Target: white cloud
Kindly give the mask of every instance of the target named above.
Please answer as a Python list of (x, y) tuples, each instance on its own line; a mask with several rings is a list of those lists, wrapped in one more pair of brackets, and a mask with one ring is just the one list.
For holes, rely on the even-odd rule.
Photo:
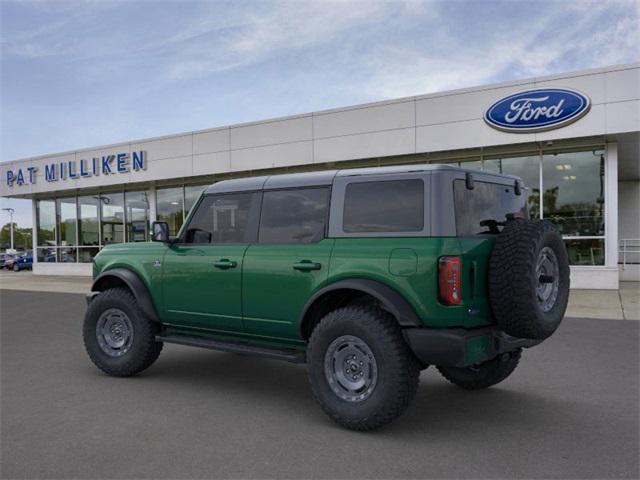
[[(279, 59), (298, 52), (311, 59), (323, 48), (332, 49), (334, 58), (325, 67), (359, 71), (366, 82), (362, 86), (371, 98), (385, 98), (482, 83), (505, 71), (521, 76), (542, 75), (557, 71), (560, 63), (574, 69), (586, 65), (620, 63), (638, 54), (638, 2), (547, 2), (532, 16), (514, 14), (514, 18), (484, 19), (487, 34), (463, 42), (464, 32), (449, 30), (451, 23), (464, 30), (464, 20), (447, 18), (446, 3), (417, 1), (374, 2), (354, 1), (290, 1), (221, 4), (217, 2), (190, 3), (191, 10), (157, 18), (129, 31), (98, 29), (105, 14), (114, 14), (106, 22), (118, 22), (125, 9), (122, 4), (110, 2), (86, 2), (38, 4), (38, 9), (56, 14), (54, 18), (32, 29), (6, 34), (2, 43), (4, 55), (35, 59), (52, 56), (68, 62), (82, 60), (87, 66), (96, 58), (116, 69), (145, 58), (154, 72), (154, 81), (183, 82)], [(473, 8), (482, 9), (471, 2), (468, 24), (474, 26)], [(630, 15), (613, 17), (621, 11), (629, 11), (629, 5), (637, 5)], [(415, 31), (403, 32), (407, 24), (420, 25)], [(150, 3), (162, 12), (165, 3)]]
[[(586, 9), (586, 2), (575, 2), (575, 4), (553, 3), (534, 18), (514, 19), (504, 26), (500, 34), (486, 37), (475, 43), (461, 43), (459, 39), (445, 28), (438, 29), (435, 24), (434, 48), (387, 47), (369, 52), (361, 61), (367, 82), (354, 88), (365, 91), (371, 99), (393, 98), (479, 85), (500, 79), (523, 78), (546, 75), (568, 70), (608, 65), (640, 60), (639, 15), (623, 16), (613, 19), (606, 18), (611, 12), (605, 1)], [(564, 20), (562, 29), (557, 28), (558, 19)]]
[[(38, 153), (78, 146), (216, 125), (390, 98), (401, 97), (596, 66), (638, 60), (638, 2), (543, 2), (543, 9), (530, 2), (346, 2), (253, 2), (115, 3), (109, 2), (71, 4), (52, 2), (38, 11), (30, 29), (3, 22), (3, 62), (31, 82), (28, 88), (54, 89), (65, 96), (64, 101), (43, 96), (39, 102), (15, 101), (31, 94), (17, 85), (3, 85), (3, 92), (14, 91), (13, 100), (5, 92), (3, 113), (5, 138), (34, 130), (27, 117), (65, 116), (65, 125), (54, 124), (50, 138), (37, 140)], [(23, 141), (10, 156), (24, 156), (24, 145), (35, 144)], [(26, 13), (33, 4), (26, 2), (22, 7)]]
[(176, 54), (169, 67), (168, 76), (173, 79), (183, 80), (251, 64), (266, 60), (283, 52), (331, 44), (342, 34), (357, 29), (374, 21), (383, 19), (385, 15), (405, 5), (404, 3), (366, 2), (307, 2), (285, 1), (276, 3), (265, 12), (249, 12), (223, 35), (212, 38), (208, 37), (206, 29), (201, 29), (202, 41), (188, 46)]
[[(28, 28), (17, 27), (3, 20), (2, 49), (3, 55), (31, 59), (37, 59), (47, 57), (68, 57), (77, 56), (88, 50), (86, 41), (78, 41), (77, 30), (82, 31), (97, 21), (104, 14), (121, 6), (123, 2), (119, 0), (112, 0), (101, 2), (87, 0), (73, 1), (57, 1), (7, 0), (5, 6), (12, 6), (31, 15), (33, 19)], [(82, 40), (92, 40), (88, 38)]]

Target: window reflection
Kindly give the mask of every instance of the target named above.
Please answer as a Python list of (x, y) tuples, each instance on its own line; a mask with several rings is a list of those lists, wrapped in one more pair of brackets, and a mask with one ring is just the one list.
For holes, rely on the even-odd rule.
[(604, 156), (589, 151), (554, 154), (545, 154), (543, 158), (544, 217), (549, 219), (558, 225), (564, 236), (604, 236)]
[(157, 209), (157, 220), (166, 222), (169, 226), (170, 235), (176, 235), (183, 223), (183, 187), (178, 187), (176, 188), (166, 188), (156, 190)]
[(483, 162), (480, 160), (477, 160), (473, 161), (461, 162), (459, 166), (462, 168), (476, 170), (482, 170), (483, 166), (482, 167)]
[(37, 244), (43, 246), (54, 246), (56, 242), (56, 223), (55, 202), (52, 200), (39, 200), (37, 203)]
[(77, 249), (70, 247), (63, 247), (57, 249), (58, 258), (57, 261), (63, 263), (75, 263), (77, 255)]
[(78, 213), (79, 245), (88, 246), (95, 246), (99, 245), (99, 229), (98, 220), (99, 197), (95, 196), (83, 196), (78, 198)]
[(60, 198), (56, 200), (57, 206), (57, 223), (59, 239), (58, 240), (58, 245), (63, 246), (76, 245), (77, 215), (76, 200), (75, 196), (70, 198)]
[(82, 263), (88, 263), (92, 262), (94, 257), (99, 253), (100, 249), (99, 247), (82, 247), (77, 249), (78, 253), (78, 261)]
[(184, 204), (185, 215), (188, 215), (190, 211), (193, 207), (198, 199), (200, 195), (206, 187), (205, 185), (200, 185), (196, 186), (185, 186), (184, 192), (185, 198), (185, 206)]
[(589, 265), (593, 266), (600, 265), (604, 265), (605, 256), (604, 249), (604, 239), (573, 239), (565, 241), (569, 258), (570, 265)]
[(115, 193), (111, 194), (104, 194), (100, 196), (101, 210), (101, 221), (102, 245), (106, 245), (112, 243), (120, 243), (124, 242), (124, 197), (123, 193)]
[(484, 164), (484, 170), (495, 173), (513, 175), (520, 177), (528, 189), (528, 210), (531, 218), (540, 218), (539, 157), (538, 155), (531, 156), (504, 158), (485, 159)]
[(41, 263), (53, 263), (57, 262), (56, 248), (52, 247), (37, 247), (37, 261)]
[(127, 242), (136, 242), (147, 241), (149, 238), (149, 194), (145, 191), (140, 191), (136, 192), (126, 192), (125, 195), (127, 238)]

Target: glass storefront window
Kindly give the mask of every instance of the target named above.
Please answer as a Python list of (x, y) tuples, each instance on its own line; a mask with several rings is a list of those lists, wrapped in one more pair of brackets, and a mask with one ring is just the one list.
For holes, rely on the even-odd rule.
[(124, 197), (123, 193), (113, 193), (100, 195), (101, 211), (101, 225), (102, 245), (114, 243), (124, 243)]
[(37, 245), (44, 246), (55, 246), (56, 242), (56, 208), (55, 201), (51, 200), (39, 200), (37, 203)]
[(157, 212), (157, 220), (166, 222), (169, 227), (170, 235), (176, 235), (183, 223), (183, 187), (165, 188), (156, 190)]
[(604, 236), (604, 156), (591, 151), (566, 153), (548, 154), (543, 155), (543, 181), (544, 195), (543, 199), (544, 217), (556, 223), (565, 236)]
[(52, 247), (37, 247), (37, 261), (41, 263), (53, 263), (57, 262), (56, 248)]
[(146, 191), (139, 191), (135, 192), (125, 192), (126, 226), (126, 240), (129, 242), (141, 242), (149, 240), (149, 230), (150, 226), (149, 219), (149, 193)]
[(100, 249), (99, 247), (81, 247), (77, 249), (78, 261), (82, 263), (88, 263), (92, 262), (94, 257), (99, 253)]
[(77, 249), (68, 247), (62, 247), (58, 249), (58, 262), (67, 263), (76, 263), (77, 259)]
[(504, 158), (484, 159), (484, 170), (490, 172), (513, 175), (520, 177), (528, 189), (528, 207), (530, 218), (540, 218), (540, 195), (539, 164), (540, 158), (537, 154), (530, 156)]
[(469, 169), (478, 170), (482, 170), (482, 163), (484, 163), (480, 160), (476, 160), (474, 161), (460, 162), (459, 166), (462, 168)]
[[(602, 150), (552, 153), (543, 150), (543, 156), (535, 154), (517, 157), (493, 157), (478, 159), (472, 157), (459, 163), (460, 167), (520, 176), (529, 189), (528, 208), (532, 218), (540, 217), (540, 204), (543, 204), (542, 218), (548, 218), (560, 227), (569, 255), (570, 265), (605, 265), (604, 195), (605, 179), (605, 163)], [(91, 262), (102, 246), (112, 243), (146, 241), (150, 239), (150, 204), (152, 200), (148, 191), (132, 191), (45, 200), (38, 200), (36, 206), (37, 257), (39, 262)], [(167, 221), (171, 235), (176, 235), (183, 224), (185, 216), (193, 207), (207, 185), (190, 185), (182, 187), (158, 188), (155, 193), (157, 221)], [(540, 197), (541, 182), (543, 192), (542, 203)], [(542, 161), (542, 179), (539, 178)]]
[(100, 242), (98, 210), (99, 206), (99, 197), (95, 196), (83, 196), (78, 198), (78, 213), (79, 245), (86, 246), (98, 246)]
[(190, 211), (193, 207), (195, 203), (198, 199), (200, 195), (206, 187), (206, 185), (200, 185), (196, 186), (185, 186), (185, 203), (184, 208), (185, 212), (185, 216), (189, 214)]
[(569, 258), (570, 265), (587, 265), (591, 266), (604, 265), (605, 258), (604, 247), (604, 239), (570, 239), (565, 241)]
[(77, 243), (76, 235), (77, 229), (77, 216), (76, 197), (70, 197), (68, 198), (58, 198), (56, 201), (57, 210), (58, 246), (75, 246)]

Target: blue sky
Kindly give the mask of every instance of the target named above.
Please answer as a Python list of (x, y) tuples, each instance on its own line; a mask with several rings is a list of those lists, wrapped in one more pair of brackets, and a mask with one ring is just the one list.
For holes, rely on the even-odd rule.
[[(393, 1), (389, 2), (265, 1), (18, 1), (4, 0), (0, 3), (1, 23), (1, 161), (133, 139), (181, 132), (390, 98), (640, 60), (639, 1)], [(31, 224), (30, 206), (24, 202), (2, 199), (3, 205), (16, 207), (20, 225)], [(9, 220), (5, 212), (1, 212), (0, 224)]]

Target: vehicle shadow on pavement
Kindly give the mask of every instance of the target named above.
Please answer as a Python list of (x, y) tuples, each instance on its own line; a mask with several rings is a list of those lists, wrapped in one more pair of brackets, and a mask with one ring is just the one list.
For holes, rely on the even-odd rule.
[[(561, 418), (563, 423), (576, 414), (574, 405), (530, 391), (521, 391), (516, 385), (505, 383), (481, 391), (467, 391), (446, 382), (431, 371), (423, 376), (421, 385), (411, 407), (397, 425), (389, 425), (388, 430), (394, 434), (423, 435), (428, 432), (431, 436), (449, 432), (455, 427), (459, 434), (467, 434), (471, 433), (484, 434), (489, 426), (506, 431), (513, 429), (517, 431), (529, 427), (536, 428), (543, 424), (551, 424)], [(553, 418), (549, 417), (550, 412)]]
[[(318, 422), (334, 427), (334, 423), (323, 414), (311, 395), (305, 366), (229, 353), (202, 351), (184, 347), (168, 346), (172, 351), (164, 350), (159, 361), (147, 371), (137, 377), (142, 385), (145, 378), (163, 384), (170, 385), (172, 389), (186, 391), (197, 388), (200, 393), (225, 393), (229, 398), (242, 397), (262, 405), (269, 405), (285, 415), (290, 407)], [(397, 421), (379, 431), (393, 434), (422, 435), (427, 432), (437, 434), (441, 431), (449, 431), (455, 424), (460, 433), (476, 430), (481, 433), (490, 425), (499, 424), (501, 429), (524, 428), (529, 424), (536, 426), (549, 421), (549, 412), (553, 412), (553, 422), (561, 418), (565, 420), (576, 415), (576, 406), (532, 391), (518, 391), (518, 386), (508, 382), (482, 391), (467, 391), (452, 385), (439, 375), (433, 366), (422, 372), (418, 393), (406, 413)]]

